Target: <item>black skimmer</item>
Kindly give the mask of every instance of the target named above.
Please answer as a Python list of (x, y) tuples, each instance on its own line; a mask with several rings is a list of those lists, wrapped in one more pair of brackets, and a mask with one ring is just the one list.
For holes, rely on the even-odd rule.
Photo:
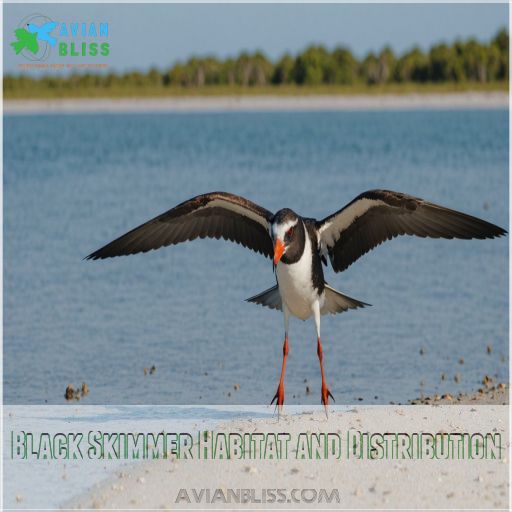
[(317, 335), (317, 351), (321, 373), (321, 401), (327, 412), (328, 398), (333, 398), (327, 386), (324, 372), (322, 345), (320, 335), (320, 320), (322, 315), (339, 313), (368, 305), (331, 288), (325, 281), (322, 264), (330, 260), (334, 272), (342, 272), (363, 255), (378, 245), (399, 235), (453, 239), (482, 239), (499, 237), (507, 233), (504, 229), (475, 217), (434, 204), (406, 194), (384, 190), (371, 190), (361, 194), (342, 209), (320, 221), (300, 216), (290, 209), (281, 209), (275, 214), (243, 197), (223, 192), (214, 192), (192, 198), (121, 236), (87, 257), (93, 260), (140, 253), (194, 239), (207, 237), (231, 240), (272, 259), (278, 284), (246, 300), (283, 312), (285, 329), (281, 375), (274, 400), (280, 411), (284, 402), (284, 379), (288, 350), (288, 327), (290, 315), (305, 320), (313, 316)]

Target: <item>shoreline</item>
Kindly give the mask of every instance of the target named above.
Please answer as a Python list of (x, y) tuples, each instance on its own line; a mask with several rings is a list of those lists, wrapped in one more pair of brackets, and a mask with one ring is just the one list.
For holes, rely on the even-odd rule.
[[(287, 405), (279, 419), (273, 406), (243, 405), (147, 406), (97, 406), (84, 404), (25, 406), (6, 406), (3, 416), (7, 431), (84, 433), (80, 443), (69, 447), (78, 457), (51, 456), (45, 471), (41, 473), (40, 464), (6, 458), (5, 463), (4, 501), (10, 509), (59, 509), (102, 508), (119, 509), (148, 508), (190, 508), (195, 503), (175, 502), (180, 489), (252, 489), (256, 492), (271, 488), (338, 489), (342, 500), (327, 506), (338, 508), (416, 508), (427, 503), (438, 508), (474, 506), (474, 499), (485, 509), (508, 502), (508, 474), (509, 422), (507, 402), (508, 385), (500, 383), (481, 393), (463, 395), (471, 400), (466, 404), (452, 400), (445, 406), (442, 397), (428, 405), (330, 405), (328, 419), (321, 405)], [(405, 458), (393, 452), (374, 461), (366, 452), (350, 456), (348, 438), (358, 434), (400, 436), (411, 446), (415, 436), (451, 436), (456, 444), (463, 434), (466, 439), (462, 454), (432, 459), (419, 445)], [(246, 439), (245, 435), (289, 435), (290, 441), (285, 456), (268, 456), (262, 445), (246, 445), (242, 452), (230, 458), (210, 452), (214, 445), (208, 442), (203, 447), (209, 454), (202, 455), (197, 444), (199, 431), (209, 433), (205, 440), (227, 435)], [(300, 458), (297, 454), (300, 435), (336, 436), (337, 455), (313, 451)], [(491, 441), (495, 456), (471, 457), (467, 440), (477, 435), (476, 443), (499, 434), (499, 438)], [(108, 438), (104, 440), (105, 457), (86, 456), (90, 449), (99, 446), (88, 438), (90, 432), (123, 437), (111, 445)], [(191, 457), (181, 457), (173, 450), (177, 446), (196, 446)], [(200, 504), (205, 508), (234, 509), (232, 505), (217, 502)], [(190, 437), (191, 443), (173, 445), (176, 433)], [(157, 447), (169, 456), (153, 458), (149, 452)], [(168, 433), (167, 444), (155, 440), (158, 433)], [(36, 441), (36, 452), (29, 455), (30, 461), (40, 458)], [(55, 492), (55, 482), (60, 484), (59, 492)], [(414, 486), (416, 481), (421, 482), (421, 489)], [(128, 439), (135, 432), (138, 438)], [(136, 454), (131, 449), (144, 451)]]
[(427, 93), (368, 95), (319, 95), (297, 96), (262, 96), (172, 97), (145, 98), (141, 97), (123, 98), (93, 98), (4, 100), (4, 114), (13, 115), (53, 114), (106, 113), (155, 113), (234, 112), (331, 111), (394, 110), (463, 109), (504, 109), (509, 107), (509, 96), (506, 91), (485, 92)]
[(425, 396), (409, 401), (407, 405), (498, 405), (509, 405), (509, 385), (505, 383), (492, 384), (492, 379), (488, 377), (484, 378), (485, 383), (476, 392), (464, 393), (459, 393), (455, 395), (448, 394), (440, 395)]

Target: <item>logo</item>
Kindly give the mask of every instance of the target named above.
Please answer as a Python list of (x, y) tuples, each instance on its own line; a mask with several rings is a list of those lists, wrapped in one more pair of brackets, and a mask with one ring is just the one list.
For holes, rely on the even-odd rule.
[(26, 59), (34, 61), (43, 61), (47, 59), (50, 54), (50, 48), (56, 44), (56, 39), (49, 34), (55, 29), (57, 24), (47, 17), (39, 14), (32, 14), (21, 21), (14, 33), (18, 40), (11, 42), (11, 46), (17, 55), (21, 54)]
[(105, 57), (110, 54), (109, 29), (108, 23), (104, 22), (99, 23), (73, 22), (68, 23), (55, 21), (43, 14), (31, 14), (21, 20), (14, 32), (16, 39), (9, 43), (16, 55), (20, 55), (31, 61), (46, 61), (55, 48), (57, 57), (96, 57), (101, 56)]

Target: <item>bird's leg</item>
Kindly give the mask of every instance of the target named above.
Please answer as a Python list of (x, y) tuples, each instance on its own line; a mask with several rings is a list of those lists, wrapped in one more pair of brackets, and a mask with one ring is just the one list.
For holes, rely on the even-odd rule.
[(286, 366), (286, 362), (288, 354), (289, 348), (288, 341), (288, 337), (286, 334), (285, 337), (283, 347), (283, 357), (282, 366), (279, 384), (275, 395), (271, 403), (272, 405), (276, 400), (276, 405), (278, 408), (278, 413), (281, 414), (282, 412), (282, 407), (284, 403), (284, 379)]
[(326, 384), (324, 368), (323, 363), (323, 350), (320, 337), (320, 306), (317, 301), (314, 306), (314, 315), (317, 337), (317, 353), (320, 365), (322, 383), (321, 392), (321, 402), (324, 406), (326, 415), (328, 418), (328, 410), (327, 408), (329, 400), (329, 396), (334, 402), (334, 398), (331, 393)]
[(285, 322), (285, 335), (283, 347), (283, 356), (281, 372), (280, 379), (276, 394), (272, 400), (271, 405), (276, 401), (276, 406), (278, 409), (279, 416), (282, 412), (282, 408), (284, 404), (284, 379), (286, 367), (286, 363), (289, 350), (288, 337), (288, 326), (289, 314), (286, 308), (283, 308), (284, 312)]
[(319, 359), (320, 365), (322, 382), (321, 393), (321, 401), (325, 409), (326, 415), (328, 415), (327, 409), (329, 397), (335, 400), (331, 393), (326, 384), (325, 377), (323, 362), (323, 351), (320, 336), (317, 339), (317, 354)]

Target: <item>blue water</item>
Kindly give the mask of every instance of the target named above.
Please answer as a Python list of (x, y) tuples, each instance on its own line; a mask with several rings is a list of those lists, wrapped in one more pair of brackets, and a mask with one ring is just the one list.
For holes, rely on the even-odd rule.
[[(407, 192), (486, 219), (508, 229), (508, 111), (387, 112), (66, 115), (5, 117), (4, 124), (4, 399), (7, 404), (63, 403), (66, 385), (86, 382), (91, 389), (83, 404), (266, 404), (275, 394), (281, 363), (283, 323), (281, 314), (243, 301), (275, 283), (270, 261), (235, 244), (210, 240), (197, 241), (141, 255), (94, 262), (81, 259), (117, 236), (186, 199), (210, 190), (227, 190), (247, 197), (274, 211), (286, 205), (307, 216), (324, 217), (364, 190), (380, 187)], [(326, 273), (329, 284), (374, 307), (323, 318), (322, 331), (327, 379), (337, 404), (404, 402), (425, 393), (475, 390), (486, 373), (501, 381), (508, 378), (508, 238), (482, 241), (442, 241), (403, 237), (378, 247), (341, 274)], [(320, 379), (313, 322), (292, 320), (286, 382), (286, 403), (319, 403)], [(154, 365), (156, 373), (144, 376), (144, 369)]]

